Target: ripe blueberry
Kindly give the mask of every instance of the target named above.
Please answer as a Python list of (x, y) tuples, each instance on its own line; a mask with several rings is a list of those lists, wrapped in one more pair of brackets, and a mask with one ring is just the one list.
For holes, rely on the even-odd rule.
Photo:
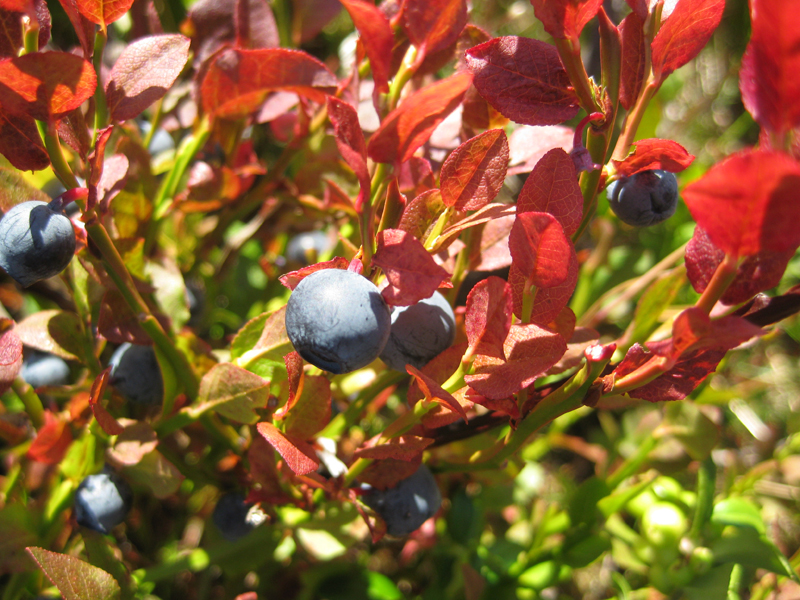
[(68, 382), (70, 374), (70, 369), (66, 362), (61, 358), (52, 354), (38, 351), (32, 351), (24, 360), (20, 371), (20, 375), (24, 381), (34, 388), (38, 388), (46, 386), (57, 386), (64, 385)]
[(133, 403), (152, 405), (161, 403), (163, 398), (163, 380), (153, 347), (123, 343), (114, 353), (109, 362), (112, 367), (109, 383), (114, 386), (124, 398)]
[(661, 222), (673, 215), (677, 207), (678, 197), (678, 184), (675, 175), (671, 172), (660, 170), (650, 170), (637, 173), (630, 177), (624, 177), (611, 183), (607, 189), (609, 204), (613, 212), (625, 223), (635, 227), (641, 227), (653, 225)]
[(54, 211), (53, 205), (40, 201), (27, 201), (12, 207), (0, 221), (0, 266), (23, 287), (27, 287), (38, 281), (55, 276), (65, 269), (74, 255), (76, 244), (74, 231), (70, 220), (60, 210), (61, 203), (57, 200), (54, 205), (60, 208)]
[(380, 515), (387, 524), (387, 533), (396, 536), (405, 536), (419, 528), (424, 522), (438, 511), (442, 500), (440, 491), (432, 474), (426, 466), (422, 465), (413, 475), (399, 482), (397, 486), (384, 490), (371, 490), (362, 496), (362, 501)]
[(327, 234), (322, 231), (308, 231), (296, 235), (288, 242), (285, 252), (286, 259), (292, 262), (305, 265), (310, 264), (317, 261), (318, 256), (332, 249), (333, 245), (332, 241)]
[(285, 322), (287, 334), (294, 348), (305, 360), (321, 369), (337, 374), (350, 372), (365, 366), (378, 357), (389, 337), (391, 322), (389, 311), (377, 288), (367, 279), (353, 272), (336, 269), (326, 269), (312, 273), (301, 280), (291, 295), (286, 308)]
[(393, 307), (391, 315), (391, 329), (389, 338), (380, 357), (388, 366), (397, 371), (406, 372), (406, 363), (420, 369), (432, 359), (451, 345), (455, 338), (455, 315), (447, 300), (437, 291), (432, 296), (411, 306)]
[(261, 510), (254, 504), (246, 502), (243, 494), (236, 492), (230, 492), (220, 497), (212, 514), (212, 520), (227, 541), (235, 541), (245, 536), (263, 521), (265, 516)]
[(101, 473), (87, 476), (81, 483), (77, 489), (74, 501), (74, 510), (78, 524), (105, 534), (122, 522), (131, 508), (133, 497), (129, 485), (115, 473), (108, 470)]

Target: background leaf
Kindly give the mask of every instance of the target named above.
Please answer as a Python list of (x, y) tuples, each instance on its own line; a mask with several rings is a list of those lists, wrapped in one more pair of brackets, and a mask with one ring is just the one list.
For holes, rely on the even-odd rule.
[(509, 149), (507, 137), (502, 130), (492, 129), (470, 139), (462, 144), (450, 154), (442, 167), (440, 189), (445, 206), (455, 206), (456, 210), (478, 210), (496, 197), (502, 187), (507, 172)]
[(27, 551), (33, 559), (47, 576), (60, 591), (65, 600), (116, 600), (120, 595), (120, 588), (115, 579), (108, 573), (77, 558), (36, 547), (28, 547)]

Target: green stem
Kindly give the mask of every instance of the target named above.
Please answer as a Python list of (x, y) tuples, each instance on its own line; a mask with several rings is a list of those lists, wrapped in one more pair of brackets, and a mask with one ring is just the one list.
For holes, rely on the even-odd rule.
[(697, 499), (695, 511), (689, 536), (693, 540), (699, 543), (703, 529), (710, 519), (713, 509), (713, 503), (716, 490), (716, 466), (711, 456), (709, 456), (700, 463), (700, 468), (698, 472), (697, 487)]
[[(64, 157), (59, 138), (53, 123), (46, 124), (36, 121), (43, 138), (45, 146), (51, 162), (51, 167), (58, 178), (67, 189), (72, 189), (80, 186), (72, 170)], [(81, 201), (81, 209), (85, 208), (85, 201)]]
[(23, 17), (24, 45), (24, 54), (28, 54), (38, 52), (39, 48), (39, 43), (38, 45), (40, 25), (39, 25), (38, 21), (27, 16)]
[(17, 395), (22, 401), (25, 407), (26, 412), (35, 428), (38, 429), (44, 424), (44, 410), (41, 400), (32, 387), (28, 384), (20, 377), (16, 377), (12, 384), (12, 388)]
[(580, 41), (577, 39), (572, 40), (555, 38), (554, 43), (558, 51), (563, 64), (572, 84), (582, 108), (588, 113), (598, 112), (603, 112), (603, 108), (599, 106), (594, 97), (592, 90), (592, 86), (581, 57)]
[(417, 56), (417, 49), (412, 44), (408, 49), (398, 70), (390, 85), (390, 88), (387, 99), (387, 106), (390, 112), (396, 108), (405, 85), (410, 81), (414, 74), (416, 69), (415, 64)]
[(197, 396), (199, 385), (197, 376), (183, 353), (179, 351), (171, 339), (166, 333), (137, 290), (135, 284), (122, 259), (103, 225), (98, 221), (86, 224), (87, 232), (101, 253), (108, 273), (128, 306), (137, 318), (141, 326), (159, 349), (167, 358), (175, 371), (177, 378), (184, 385), (184, 389), (190, 400), (194, 400)]
[(741, 592), (744, 575), (744, 567), (740, 564), (735, 564), (732, 570), (727, 591), (727, 600), (741, 600)]
[(648, 436), (646, 440), (639, 444), (634, 455), (625, 460), (614, 472), (609, 475), (606, 482), (611, 490), (616, 489), (622, 481), (638, 472), (643, 464), (647, 461), (650, 453), (657, 445), (660, 438), (656, 430)]
[(612, 155), (613, 159), (621, 161), (627, 156), (634, 141), (638, 128), (650, 102), (660, 88), (660, 84), (651, 78), (643, 88), (633, 108), (626, 117), (614, 151)]

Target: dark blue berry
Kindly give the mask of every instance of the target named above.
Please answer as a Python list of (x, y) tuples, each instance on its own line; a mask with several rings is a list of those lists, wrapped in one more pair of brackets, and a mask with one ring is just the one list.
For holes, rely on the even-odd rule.
[(624, 177), (611, 183), (606, 190), (610, 207), (620, 220), (634, 227), (642, 227), (657, 224), (667, 219), (675, 213), (678, 201), (678, 184), (675, 175), (671, 172), (660, 170), (651, 170), (637, 173), (630, 177)]

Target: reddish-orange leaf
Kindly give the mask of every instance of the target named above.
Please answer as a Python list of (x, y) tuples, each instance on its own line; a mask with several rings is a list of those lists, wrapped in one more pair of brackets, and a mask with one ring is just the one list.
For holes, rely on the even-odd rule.
[(98, 24), (104, 29), (109, 24), (117, 20), (125, 14), (130, 8), (134, 0), (77, 0), (77, 8), (84, 16), (92, 22)]
[(512, 325), (504, 344), (506, 360), (478, 355), (473, 366), (473, 374), (465, 375), (465, 381), (473, 390), (490, 399), (496, 400), (509, 397), (531, 384), (557, 362), (566, 351), (567, 347), (566, 343), (560, 334), (534, 324)]
[(531, 0), (536, 17), (542, 22), (546, 31), (556, 38), (577, 40), (583, 28), (597, 13), (604, 0)]
[(421, 193), (411, 201), (406, 203), (397, 228), (407, 232), (421, 240), (429, 227), (438, 217), (445, 208), (439, 189), (432, 189)]
[(304, 267), (281, 276), (279, 280), (282, 284), (291, 290), (294, 290), (301, 280), (305, 277), (316, 271), (330, 268), (334, 268), (346, 270), (349, 264), (348, 260), (342, 257), (334, 257), (333, 259)]
[(416, 383), (427, 401), (443, 404), (455, 411), (463, 418), (465, 422), (468, 420), (466, 412), (462, 406), (455, 398), (432, 379), (410, 364), (405, 366), (407, 371), (414, 378)]
[(389, 21), (382, 11), (372, 3), (364, 0), (340, 0), (350, 15), (364, 45), (371, 69), (376, 88), (380, 92), (388, 92), (389, 88), (388, 82), (391, 75), (391, 60), (394, 37)]
[(31, 0), (0, 0), (0, 7), (4, 10), (13, 12), (22, 13), (29, 12), (32, 8), (32, 4)]
[(578, 100), (555, 47), (540, 41), (522, 37), (511, 36), (496, 38), (467, 50), (466, 58), (469, 69), (475, 75), (474, 84), (483, 98), (504, 116), (520, 124), (537, 125), (556, 125), (573, 118), (579, 111)]
[(409, 159), (419, 147), (427, 141), (433, 131), (461, 102), (472, 81), (472, 74), (462, 72), (428, 86), (406, 98), (399, 106), (386, 117), (371, 138), (368, 145), (368, 156), (376, 162), (391, 163), (401, 163)]
[(784, 252), (796, 250), (800, 244), (800, 205), (797, 201), (797, 191), (800, 187), (800, 164), (787, 155), (777, 151), (749, 150), (733, 155), (713, 167), (700, 179), (687, 186), (683, 194), (686, 203), (695, 220), (707, 233), (714, 245), (730, 255), (739, 257), (750, 256), (763, 251)]
[(407, 36), (418, 50), (418, 60), (422, 60), (427, 55), (445, 49), (456, 41), (467, 22), (467, 0), (406, 0), (403, 5), (403, 26)]
[(256, 425), (258, 431), (281, 456), (292, 471), (298, 475), (304, 475), (315, 471), (319, 466), (319, 462), (313, 449), (308, 443), (300, 439), (282, 432), (269, 422), (261, 422)]
[(28, 170), (32, 171), (44, 169), (51, 163), (34, 120), (28, 116), (8, 115), (0, 108), (0, 153), (16, 168), (22, 171)]
[(688, 152), (683, 146), (671, 140), (657, 139), (645, 139), (636, 141), (630, 154), (623, 161), (613, 160), (618, 172), (622, 176), (629, 176), (645, 170), (664, 170), (676, 173), (682, 171), (691, 165), (695, 157)]
[(744, 105), (758, 123), (768, 131), (778, 133), (787, 132), (800, 125), (800, 80), (797, 75), (800, 71), (800, 24), (797, 19), (787, 17), (800, 12), (800, 0), (752, 0), (750, 4), (752, 31), (749, 43), (742, 60), (740, 75), (740, 87)]
[(404, 435), (393, 439), (386, 443), (360, 448), (354, 454), (354, 458), (365, 458), (382, 460), (390, 458), (409, 461), (415, 460), (419, 459), (424, 449), (433, 443), (434, 439), (411, 435)]
[(459, 236), (461, 232), (469, 228), (488, 223), (493, 223), (500, 219), (506, 218), (515, 215), (516, 209), (515, 205), (496, 203), (491, 203), (472, 214), (448, 227), (439, 237), (435, 244), (434, 251), (438, 251), (452, 243)]
[[(547, 325), (557, 318), (562, 309), (567, 305), (577, 283), (579, 267), (577, 257), (573, 251), (569, 262), (567, 279), (559, 285), (553, 287), (538, 289), (534, 301), (531, 317), (531, 322), (543, 325)], [(511, 285), (514, 303), (514, 313), (519, 317), (522, 313), (522, 300), (526, 276), (512, 264), (509, 274), (509, 284)]]
[(493, 200), (501, 189), (506, 176), (509, 157), (508, 139), (501, 129), (492, 129), (477, 136), (462, 144), (450, 154), (441, 169), (441, 193), (444, 204), (449, 207), (454, 206), (458, 211), (477, 210)]
[(264, 101), (269, 93), (278, 90), (291, 91), (317, 102), (324, 102), (327, 94), (334, 93), (338, 82), (334, 74), (322, 63), (303, 51), (280, 48), (251, 49), (229, 49), (221, 51), (212, 61), (201, 84), (202, 109), (214, 116), (233, 119), (246, 117), (255, 111)]
[(657, 81), (661, 82), (676, 69), (688, 63), (702, 50), (719, 24), (723, 13), (725, 4), (724, 0), (680, 0), (671, 14), (661, 26), (651, 44), (652, 70)]
[(17, 333), (14, 329), (15, 325), (12, 320), (4, 317), (0, 319), (0, 393), (5, 392), (11, 385), (18, 374), (23, 360), (22, 343)]
[(516, 274), (524, 276), (526, 288), (533, 285), (539, 288), (552, 288), (564, 283), (569, 275), (569, 265), (574, 254), (574, 248), (571, 241), (565, 236), (562, 228), (557, 219), (548, 213), (532, 212), (518, 214), (509, 238), (509, 247), (512, 257), (512, 267)]
[(325, 376), (312, 376), (308, 375), (303, 377), (303, 383), (302, 388), (296, 396), (285, 418), (285, 432), (298, 438), (306, 440), (312, 438), (329, 423), (331, 415), (331, 397), (330, 382)]
[(97, 376), (92, 384), (89, 399), (89, 404), (97, 422), (106, 434), (111, 435), (118, 435), (122, 433), (124, 429), (122, 425), (109, 413), (101, 403), (101, 401), (109, 380), (112, 367), (109, 366)]
[(287, 403), (273, 414), (273, 418), (277, 420), (282, 420), (293, 406), (302, 393), (304, 383), (303, 360), (299, 353), (293, 351), (284, 356), (284, 363), (286, 367), (288, 384), (289, 388)]
[(377, 489), (383, 490), (397, 486), (398, 483), (414, 474), (418, 470), (422, 458), (420, 454), (416, 460), (407, 461), (390, 458), (372, 462), (368, 468), (359, 476), (359, 481), (366, 483)]
[[(329, 97), (327, 106), (329, 119), (333, 125), (338, 149), (345, 161), (353, 170), (359, 181), (362, 198), (369, 198), (371, 182), (367, 164), (367, 155), (366, 144), (355, 108), (343, 101), (333, 97)], [(356, 208), (360, 209), (360, 203), (356, 202)]]
[(179, 34), (165, 34), (141, 38), (125, 47), (108, 76), (106, 87), (107, 104), (112, 120), (122, 121), (134, 118), (153, 103), (164, 96), (183, 69), (188, 59), (190, 40)]
[(534, 212), (545, 212), (554, 216), (560, 223), (566, 235), (571, 236), (577, 231), (583, 214), (583, 198), (577, 180), (577, 174), (572, 159), (562, 148), (554, 148), (544, 155), (525, 182), (517, 200), (517, 213)]
[(512, 324), (513, 301), (510, 288), (507, 282), (498, 277), (492, 276), (478, 283), (469, 293), (466, 304), (465, 324), (466, 332), (469, 343), (469, 353), (504, 358), (503, 345)]
[(703, 348), (716, 348), (726, 350), (736, 347), (750, 339), (765, 334), (764, 330), (741, 317), (730, 315), (712, 321), (707, 313), (698, 307), (690, 307), (677, 316), (673, 323), (672, 338), (666, 341), (646, 345), (656, 354), (676, 359), (682, 355)]
[(72, 435), (67, 423), (54, 415), (51, 411), (47, 410), (44, 413), (44, 424), (38, 431), (26, 454), (27, 457), (35, 461), (47, 464), (58, 464), (64, 456), (72, 441)]
[[(723, 304), (732, 305), (739, 304), (751, 298), (760, 292), (774, 288), (780, 283), (789, 261), (795, 254), (794, 249), (784, 252), (775, 252), (765, 251), (749, 256), (739, 263), (736, 276), (720, 299)], [(698, 226), (686, 248), (685, 259), (687, 276), (696, 292), (701, 293), (705, 290), (718, 266), (722, 263), (725, 253), (713, 244), (704, 230)]]
[(645, 50), (644, 21), (633, 11), (619, 25), (622, 51), (620, 81), (620, 93), (619, 100), (621, 105), (626, 109), (631, 109), (638, 95), (645, 77)]
[(38, 52), (0, 61), (0, 105), (8, 112), (44, 121), (58, 118), (78, 107), (94, 94), (97, 82), (95, 72), (91, 63), (75, 55), (62, 52)]
[[(467, 346), (464, 342), (448, 348), (428, 362), (421, 370), (425, 375), (440, 385), (446, 382), (453, 374), (459, 366), (466, 350)], [(408, 386), (407, 399), (409, 405), (414, 405), (425, 396), (420, 390), (416, 381), (411, 381)]]
[(386, 229), (377, 234), (377, 249), (373, 257), (374, 264), (383, 269), (390, 284), (382, 291), (382, 295), (388, 304), (393, 305), (407, 306), (429, 297), (448, 280), (449, 274), (439, 265), (434, 260), (419, 240), (407, 232), (397, 229)]

